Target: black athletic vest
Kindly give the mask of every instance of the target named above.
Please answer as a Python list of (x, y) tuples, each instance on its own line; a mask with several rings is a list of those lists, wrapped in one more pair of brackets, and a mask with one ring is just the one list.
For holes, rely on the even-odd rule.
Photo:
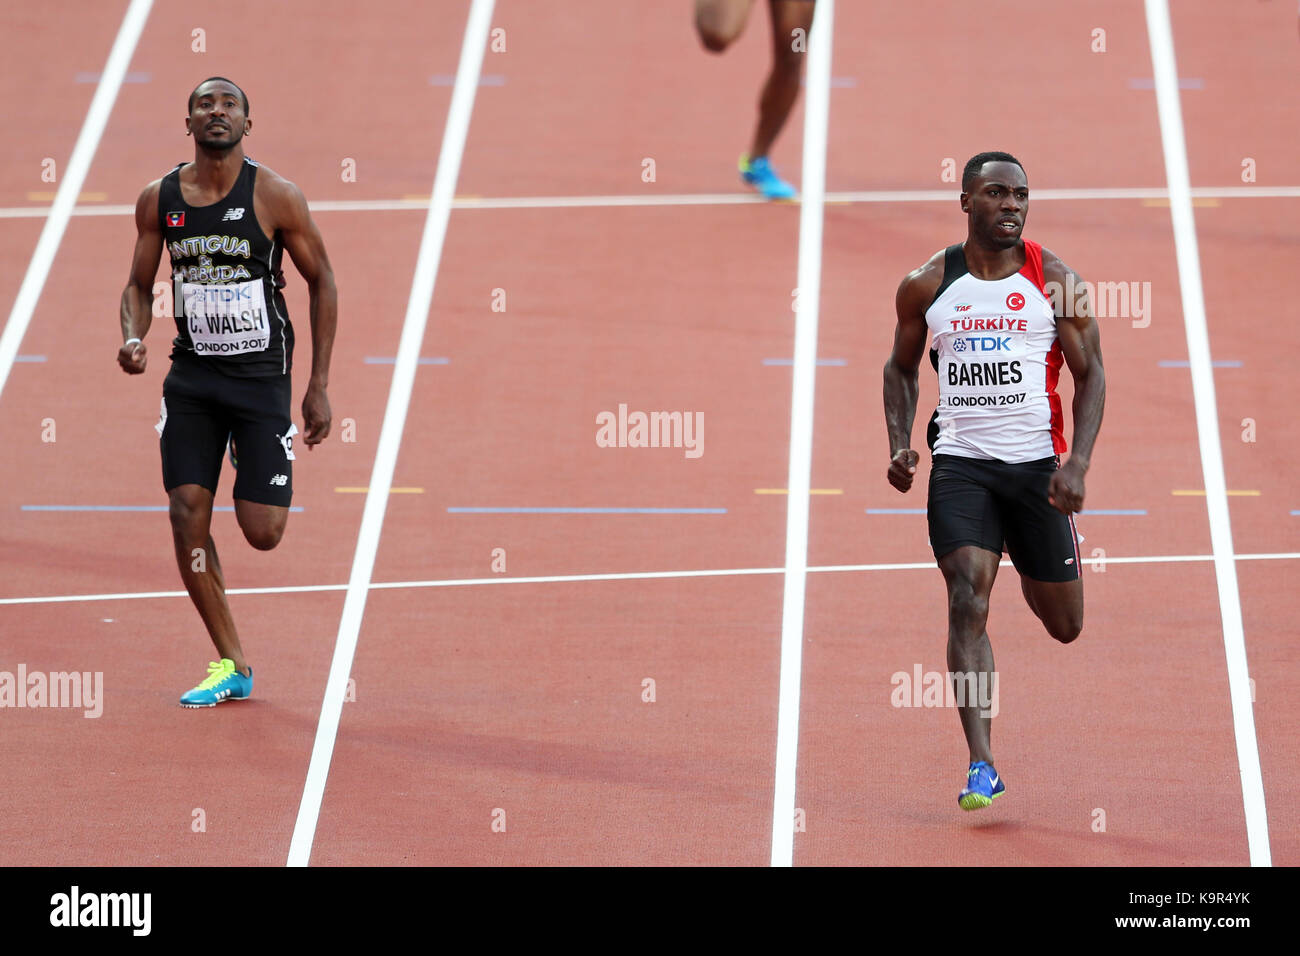
[(281, 267), (283, 247), (278, 233), (268, 240), (255, 215), (253, 197), (258, 164), (246, 158), (233, 188), (225, 198), (213, 205), (197, 207), (186, 204), (179, 185), (180, 164), (162, 180), (159, 195), (160, 228), (171, 260), (174, 314), (178, 333), (173, 342), (173, 360), (179, 355), (194, 356), (224, 373), (239, 377), (281, 375), (290, 372), (294, 337), (283, 295), (284, 279)]

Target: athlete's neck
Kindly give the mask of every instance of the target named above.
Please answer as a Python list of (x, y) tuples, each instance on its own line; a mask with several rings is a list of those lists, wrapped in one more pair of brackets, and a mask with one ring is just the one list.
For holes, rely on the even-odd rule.
[(967, 268), (971, 275), (978, 279), (988, 281), (1002, 279), (1015, 274), (1025, 265), (1026, 257), (1023, 240), (1017, 240), (1013, 246), (1000, 248), (982, 244), (976, 236), (969, 235), (963, 246)]
[(228, 195), (238, 179), (244, 163), (243, 145), (236, 145), (226, 150), (209, 150), (196, 144), (195, 160), (186, 172), (191, 175), (184, 177), (191, 182), (201, 196), (214, 202)]

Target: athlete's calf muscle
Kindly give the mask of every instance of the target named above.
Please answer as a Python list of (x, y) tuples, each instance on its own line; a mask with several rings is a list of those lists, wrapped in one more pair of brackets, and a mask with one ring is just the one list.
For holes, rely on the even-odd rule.
[(1071, 643), (1080, 635), (1083, 623), (1083, 592), (1081, 579), (1063, 582), (1052, 582), (1040, 581), (1022, 576), (1022, 591), (1030, 608), (1040, 620), (1052, 638), (1063, 644)]

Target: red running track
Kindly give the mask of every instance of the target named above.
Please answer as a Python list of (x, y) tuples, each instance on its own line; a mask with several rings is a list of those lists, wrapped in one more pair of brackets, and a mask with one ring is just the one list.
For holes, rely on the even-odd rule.
[[(769, 861), (782, 600), (780, 573), (509, 584), (512, 577), (782, 568), (785, 518), (787, 468), (790, 370), (763, 361), (791, 357), (798, 208), (704, 204), (578, 208), (463, 208), (453, 211), (422, 355), (449, 361), (419, 367), (395, 474), (392, 495), (372, 579), (383, 584), (497, 578), (496, 584), (392, 587), (370, 593), (311, 856), (312, 864), (764, 864)], [(1154, 560), (1087, 570), (1088, 624), (1076, 645), (1054, 646), (1024, 607), (1009, 568), (995, 589), (990, 627), (1002, 680), (995, 739), (1009, 798), (973, 817), (952, 806), (965, 754), (956, 718), (944, 709), (891, 707), (894, 674), (944, 670), (942, 584), (934, 569), (822, 571), (809, 576), (797, 786), (796, 864), (1240, 865), (1249, 862), (1213, 564)], [(0, 604), (1, 669), (103, 671), (103, 716), (58, 709), (4, 709), (2, 864), (284, 864), (307, 769), (364, 502), (373, 463), (393, 366), (364, 361), (395, 355), (425, 214), (413, 208), (317, 212), (338, 276), (342, 315), (331, 383), (336, 433), (300, 463), (289, 535), (270, 555), (245, 548), (228, 513), (214, 527), (231, 588), (337, 586), (231, 598), (258, 680), (253, 701), (196, 713), (174, 706), (210, 654), (196, 615), (184, 596)], [(1112, 0), (1075, 14), (1021, 0), (997, 0), (993, 19), (938, 4), (838, 5), (828, 158), (830, 190), (944, 190), (943, 163), (989, 147), (1017, 152), (1038, 188), (1162, 187), (1163, 158), (1151, 74), (1141, 6)], [(430, 192), (451, 87), (465, 19), (410, 4), (398, 18), (300, 2), (277, 5), (270, 30), (234, 32), (264, 7), (236, 2), (218, 24), (163, 4), (153, 10), (124, 85), (84, 188), (86, 208), (131, 205), (141, 186), (187, 156), (179, 100), (204, 75), (229, 74), (249, 89), (255, 126), (248, 153), (299, 183), (313, 202), (397, 200)], [(761, 8), (739, 44), (720, 58), (700, 51), (686, 11), (641, 4), (569, 3), (562, 18), (540, 5), (502, 0), (494, 16), (508, 49), (486, 55), (457, 192), (468, 197), (730, 194), (769, 40)], [(30, 512), (23, 504), (162, 504), (152, 426), (166, 363), (165, 326), (156, 325), (145, 380), (128, 380), (115, 368), (116, 309), (134, 235), (128, 214), (73, 217), (20, 353), (0, 401), (3, 598), (177, 591), (163, 514)], [(1274, 863), (1298, 863), (1294, 600), (1286, 585), (1297, 547), (1295, 386), (1279, 344), (1241, 320), (1285, 311), (1297, 198), (1224, 197), (1196, 207), (1213, 356), (1242, 364), (1215, 370), (1228, 488), (1259, 493), (1230, 498), (1236, 552), (1293, 555), (1237, 562)], [(1103, 320), (1109, 405), (1089, 484), (1089, 509), (1144, 509), (1145, 516), (1082, 516), (1085, 557), (1209, 556), (1205, 499), (1171, 493), (1203, 488), (1189, 371), (1158, 364), (1188, 358), (1168, 207), (1131, 198), (1035, 202), (1028, 231), (1091, 280), (1150, 283), (1150, 326)], [(827, 206), (819, 355), (844, 363), (819, 367), (812, 486), (841, 492), (812, 498), (809, 561), (814, 566), (928, 562), (923, 516), (866, 514), (866, 508), (924, 507), (888, 489), (878, 391), (898, 279), (963, 230), (956, 202), (898, 200)], [(1300, 164), (1274, 117), (1295, 111), (1293, 10), (1271, 3), (1231, 11), (1200, 1), (1173, 10), (1185, 112), (1193, 185), (1239, 187), (1243, 157), (1256, 159), (1259, 187), (1300, 184)], [(0, 34), (7, 97), (32, 133), (1, 156), (0, 206), (20, 212), (0, 220), (0, 298), (12, 303), (41, 226), (41, 159), (65, 162), (94, 89), (75, 74), (99, 70), (126, 4), (86, 4), (72, 32), (7, 9)], [(619, 407), (703, 412), (704, 454), (597, 447), (594, 416)], [(996, 43), (999, 16), (1023, 24), (1014, 83), (978, 95), (953, 68)], [(449, 507), (726, 508), (726, 514), (634, 515), (457, 514)], [(775, 153), (780, 168), (798, 175), (800, 108)], [(307, 298), (293, 273), (288, 296), (306, 362)], [(207, 28), (207, 53), (190, 51), (193, 28)], [(1094, 27), (1108, 31), (1105, 54), (1089, 50)], [(1237, 441), (1250, 417), (1257, 440)]]

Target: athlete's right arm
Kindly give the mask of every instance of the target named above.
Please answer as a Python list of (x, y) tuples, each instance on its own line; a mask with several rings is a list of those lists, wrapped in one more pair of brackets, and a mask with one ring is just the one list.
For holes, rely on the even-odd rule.
[(901, 492), (910, 491), (920, 455), (910, 447), (918, 394), (918, 370), (926, 348), (928, 328), (923, 314), (942, 280), (942, 254), (939, 254), (939, 273), (935, 275), (935, 259), (903, 278), (896, 295), (897, 322), (892, 353), (884, 368), (884, 406), (891, 456), (887, 476), (891, 485)]
[(163, 240), (159, 220), (158, 201), (160, 181), (156, 181), (145, 188), (138, 199), (135, 214), (137, 235), (130, 275), (121, 299), (120, 318), (123, 343), (117, 355), (118, 363), (127, 374), (139, 374), (144, 372), (147, 364), (147, 349), (142, 341), (151, 326), (153, 287), (163, 246)]

